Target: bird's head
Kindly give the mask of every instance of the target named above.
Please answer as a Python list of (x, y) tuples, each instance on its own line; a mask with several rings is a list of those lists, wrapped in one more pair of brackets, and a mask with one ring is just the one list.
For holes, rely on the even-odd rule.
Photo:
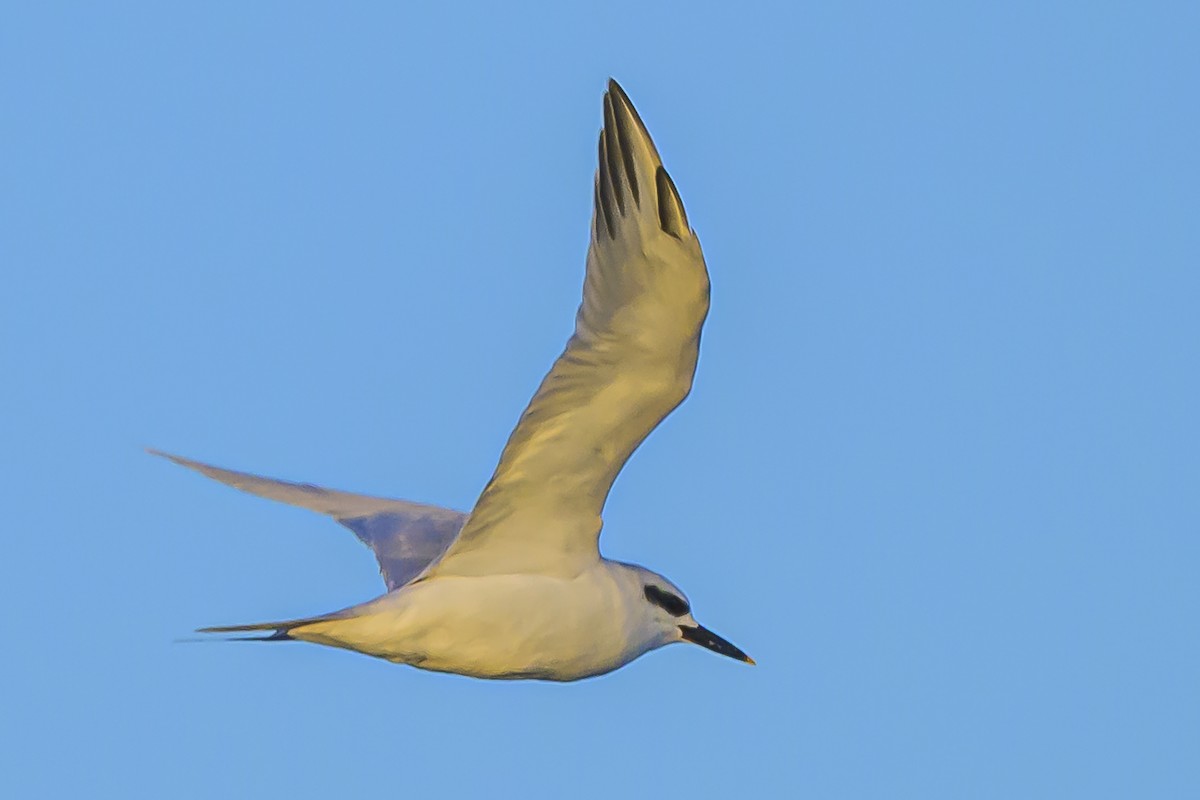
[(637, 582), (633, 590), (641, 594), (638, 603), (639, 616), (655, 638), (652, 648), (679, 641), (691, 642), (718, 653), (752, 665), (756, 663), (746, 653), (725, 639), (700, 625), (692, 614), (690, 604), (683, 592), (666, 578), (643, 568), (631, 566), (631, 576)]

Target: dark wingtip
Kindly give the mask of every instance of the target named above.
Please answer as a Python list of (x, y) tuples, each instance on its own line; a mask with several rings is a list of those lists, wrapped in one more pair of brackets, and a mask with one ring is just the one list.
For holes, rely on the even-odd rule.
[(624, 90), (614, 79), (610, 78), (608, 84), (608, 97), (616, 97), (622, 107), (626, 110), (649, 139), (649, 135), (634, 105)]
[(658, 166), (655, 177), (657, 194), (659, 219), (662, 230), (675, 237), (681, 239), (688, 235), (690, 229), (682, 202), (672, 180), (664, 167)]
[(613, 177), (609, 168), (606, 141), (606, 131), (602, 129), (600, 135), (598, 143), (598, 168), (595, 185), (596, 213), (602, 217), (604, 222), (604, 228), (610, 238), (614, 238), (615, 234), (614, 218), (617, 212), (614, 196), (616, 191), (613, 184)]
[[(608, 141), (610, 158), (616, 157), (610, 167), (615, 175), (620, 173), (632, 196), (633, 204), (640, 207), (640, 190), (634, 154), (635, 134), (630, 125), (631, 117), (636, 122), (636, 116), (628, 99), (611, 78), (610, 83), (613, 88), (604, 96), (604, 108), (605, 128), (611, 132)], [(624, 203), (619, 192), (618, 199), (624, 212)]]
[(619, 126), (611, 95), (606, 93), (603, 104), (604, 132), (601, 137), (601, 171), (607, 170), (605, 174), (612, 189), (612, 193), (617, 205), (617, 210), (622, 216), (625, 212), (624, 184), (634, 178), (625, 173), (622, 152), (625, 147), (621, 139)]

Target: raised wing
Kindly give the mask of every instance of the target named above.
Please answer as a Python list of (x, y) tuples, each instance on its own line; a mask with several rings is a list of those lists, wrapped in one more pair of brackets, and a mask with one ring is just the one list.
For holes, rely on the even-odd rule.
[(148, 450), (151, 454), (160, 456), (245, 492), (297, 506), (330, 516), (354, 532), (374, 553), (388, 589), (393, 590), (409, 582), (442, 554), (461, 529), (467, 517), (465, 513), (429, 505), (361, 495), (305, 484), (288, 482), (221, 468), (160, 451)]
[(709, 307), (709, 281), (700, 245), (688, 224), (683, 205), (645, 127), (622, 89), (612, 80), (604, 97), (604, 126), (599, 139), (599, 167), (595, 177), (595, 201), (582, 302), (573, 335), (512, 432), (497, 467), (458, 538), (428, 575), (479, 575), (497, 573), (577, 574), (597, 559), (602, 509), (617, 474), (640, 443), (689, 393), (696, 365), (701, 329)]

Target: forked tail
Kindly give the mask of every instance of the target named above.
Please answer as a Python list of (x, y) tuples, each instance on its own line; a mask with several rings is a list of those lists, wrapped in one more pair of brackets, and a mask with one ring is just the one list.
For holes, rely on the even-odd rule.
[(197, 633), (214, 634), (233, 634), (240, 633), (271, 632), (263, 635), (247, 636), (229, 636), (230, 641), (293, 641), (297, 638), (292, 635), (292, 631), (312, 624), (324, 622), (339, 618), (340, 614), (330, 614), (293, 620), (224, 626), (214, 626), (197, 629)]

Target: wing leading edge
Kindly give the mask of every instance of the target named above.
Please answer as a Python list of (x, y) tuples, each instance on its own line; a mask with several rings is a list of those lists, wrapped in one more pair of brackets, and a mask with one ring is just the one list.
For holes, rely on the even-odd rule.
[(688, 224), (683, 205), (646, 128), (620, 85), (611, 80), (604, 98), (604, 114), (594, 186), (594, 209), (583, 293), (573, 336), (530, 402), (506, 444), (499, 463), (459, 536), (429, 571), (430, 575), (479, 575), (505, 572), (574, 575), (597, 559), (602, 510), (616, 475), (643, 440), (689, 394), (697, 361), (700, 336), (709, 305), (709, 279), (699, 242)]

